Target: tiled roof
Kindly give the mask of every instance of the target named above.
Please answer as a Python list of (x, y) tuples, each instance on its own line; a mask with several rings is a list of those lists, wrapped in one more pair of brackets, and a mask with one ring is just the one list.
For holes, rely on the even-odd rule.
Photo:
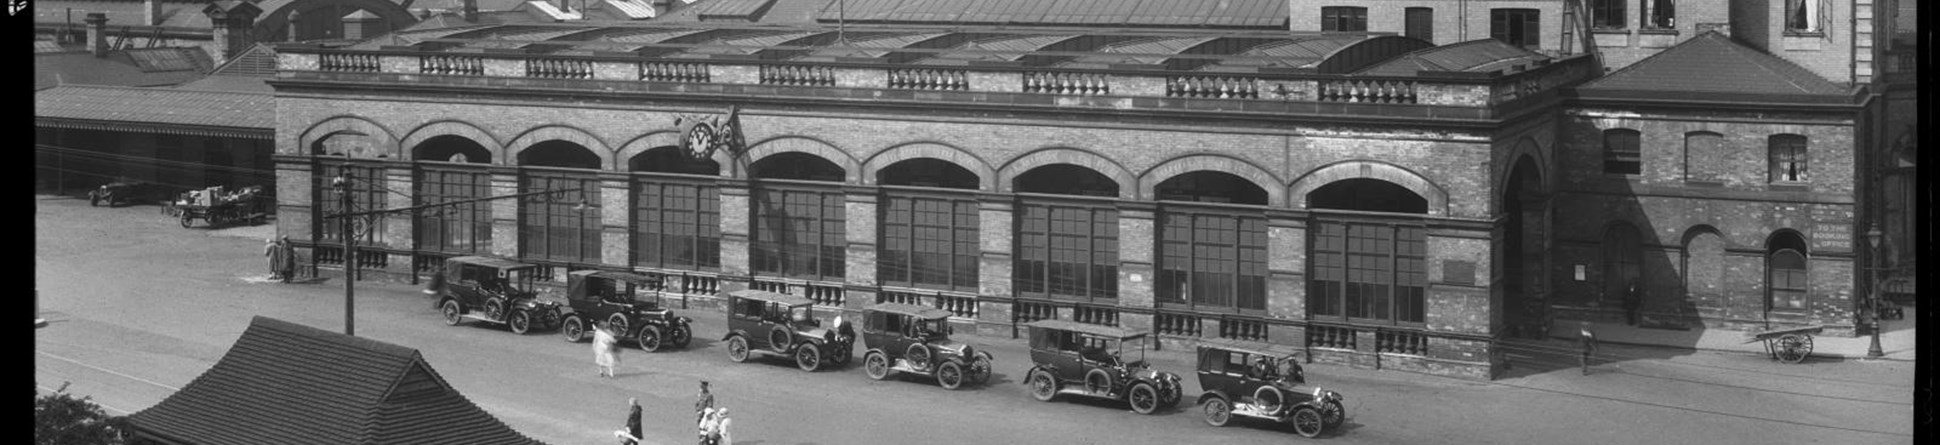
[(822, 8), (816, 20), (831, 24), (841, 16), (852, 23), (1002, 24), (1006, 25), (1192, 27), (1287, 29), (1289, 4), (1283, 0), (1112, 0), (1067, 1), (1019, 0), (849, 0), (844, 14), (833, 4)]
[(1690, 99), (1703, 99), (1702, 95), (1789, 97), (1806, 96), (1849, 96), (1851, 91), (1790, 62), (1736, 42), (1718, 32), (1708, 32), (1577, 88), (1579, 92), (1592, 94), (1607, 93), (1613, 95), (1638, 92), (1671, 94)]
[(248, 444), (536, 444), (465, 399), (440, 378), (414, 349), (341, 334), (258, 316), (217, 364), (162, 402), (129, 417), (138, 435), (163, 437), (175, 442), (205, 445)]
[(275, 124), (275, 108), (271, 94), (105, 86), (65, 85), (35, 92), (35, 117), (95, 121), (259, 129), (272, 130)]
[(276, 72), (276, 54), (273, 48), (266, 44), (259, 43), (211, 71), (210, 76), (224, 75), (229, 76), (268, 77), (273, 77)]
[[(35, 90), (61, 85), (165, 86), (181, 84), (205, 76), (202, 69), (153, 70), (157, 67), (152, 57), (158, 53), (189, 59), (188, 63), (207, 68), (209, 56), (197, 48), (148, 48), (144, 49), (111, 51), (104, 57), (96, 57), (87, 51), (34, 54)], [(143, 70), (144, 61), (136, 59), (137, 54), (151, 58), (145, 61), (151, 70)]]
[(247, 76), (213, 74), (172, 88), (182, 90), (247, 93), (272, 94), (275, 89), (266, 83), (272, 76)]
[(1399, 76), (1414, 76), (1419, 71), (1474, 72), (1486, 72), (1506, 69), (1518, 65), (1531, 65), (1551, 58), (1538, 53), (1494, 39), (1481, 39), (1418, 50), (1389, 61), (1371, 66), (1356, 73), (1364, 75)]

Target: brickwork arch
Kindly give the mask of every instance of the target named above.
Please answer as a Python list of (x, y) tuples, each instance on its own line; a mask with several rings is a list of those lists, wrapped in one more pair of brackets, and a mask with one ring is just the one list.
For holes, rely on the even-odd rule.
[[(828, 143), (819, 140), (797, 136), (783, 136), (751, 144), (745, 153), (746, 166), (750, 166), (766, 157), (789, 152), (798, 152), (820, 157), (833, 163), (844, 170), (844, 182), (850, 184), (860, 183), (859, 176), (861, 170), (860, 163), (848, 153)], [(741, 168), (735, 168), (737, 175), (744, 176), (748, 174)]]
[(1679, 241), (1679, 246), (1688, 246), (1696, 238), (1701, 235), (1708, 234), (1716, 235), (1724, 244), (1725, 249), (1738, 249), (1743, 247), (1735, 243), (1725, 232), (1710, 224), (1696, 224), (1686, 229)]
[(1514, 175), (1514, 169), (1523, 158), (1527, 157), (1535, 167), (1536, 182), (1540, 188), (1536, 192), (1546, 192), (1552, 189), (1551, 174), (1545, 169), (1549, 164), (1542, 147), (1532, 139), (1525, 137), (1516, 144), (1506, 158), (1496, 182), (1496, 187), (1498, 198), (1510, 188), (1509, 179)]
[(362, 117), (344, 115), (332, 117), (316, 123), (301, 133), (298, 138), (298, 153), (313, 155), (317, 155), (315, 144), (337, 133), (353, 133), (366, 135), (375, 138), (378, 145), (378, 151), (392, 159), (405, 159), (392, 132), (373, 121)]
[(614, 165), (613, 153), (607, 144), (586, 131), (564, 125), (548, 125), (531, 130), (517, 137), (511, 143), (506, 144), (505, 165), (516, 165), (521, 152), (530, 147), (541, 142), (557, 140), (575, 143), (587, 149), (600, 158), (600, 166), (607, 167)]
[[(635, 138), (623, 144), (614, 157), (611, 169), (615, 171), (627, 171), (632, 159), (652, 149), (671, 146), (678, 147), (680, 135), (676, 130), (663, 130), (648, 133)], [(726, 177), (732, 176), (737, 169), (731, 168), (733, 160), (727, 150), (716, 150), (709, 158), (721, 166), (720, 175)]]
[(454, 136), (463, 137), (477, 143), (492, 154), (492, 165), (510, 165), (504, 154), (504, 146), (494, 137), (482, 129), (467, 122), (457, 121), (438, 121), (421, 126), (407, 134), (399, 144), (401, 153), (408, 156), (401, 159), (416, 159), (419, 146), (430, 139), (440, 136)]
[(1138, 191), (1142, 196), (1151, 197), (1157, 196), (1156, 189), (1159, 184), (1178, 175), (1201, 171), (1213, 171), (1231, 174), (1247, 180), (1266, 191), (1268, 207), (1285, 203), (1283, 181), (1265, 169), (1246, 161), (1222, 155), (1204, 154), (1195, 154), (1175, 158), (1165, 161), (1150, 169), (1140, 176), (1138, 182)]
[(1057, 164), (1070, 164), (1090, 169), (1112, 179), (1119, 187), (1119, 198), (1131, 200), (1139, 199), (1138, 183), (1136, 177), (1124, 166), (1108, 158), (1087, 150), (1067, 147), (1048, 147), (1029, 152), (1011, 160), (997, 170), (997, 185), (1001, 193), (1014, 193), (1014, 183), (1016, 178), (1038, 167)]
[(997, 175), (995, 169), (982, 159), (957, 147), (938, 143), (926, 142), (916, 142), (897, 146), (878, 152), (862, 164), (861, 180), (865, 184), (874, 185), (881, 170), (902, 161), (923, 158), (938, 159), (961, 167), (976, 175), (979, 180), (979, 191), (996, 191)]
[(1443, 189), (1419, 174), (1402, 167), (1382, 162), (1361, 160), (1339, 162), (1314, 169), (1293, 182), (1287, 195), (1289, 208), (1307, 208), (1307, 194), (1320, 187), (1341, 180), (1356, 178), (1367, 178), (1389, 182), (1406, 188), (1423, 197), (1427, 202), (1427, 208), (1429, 216), (1445, 216), (1448, 212), (1448, 195)]

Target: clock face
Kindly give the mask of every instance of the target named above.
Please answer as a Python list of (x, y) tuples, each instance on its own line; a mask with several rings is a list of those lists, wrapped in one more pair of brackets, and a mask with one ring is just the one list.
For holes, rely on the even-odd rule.
[(711, 153), (714, 142), (715, 135), (711, 127), (708, 124), (702, 123), (692, 126), (685, 136), (689, 155), (695, 159), (702, 159), (708, 157)]

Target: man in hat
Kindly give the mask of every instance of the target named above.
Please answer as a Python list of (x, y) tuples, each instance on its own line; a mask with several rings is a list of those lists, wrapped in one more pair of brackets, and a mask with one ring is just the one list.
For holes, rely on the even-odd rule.
[(709, 390), (710, 385), (708, 381), (702, 380), (700, 383), (700, 391), (694, 406), (697, 416), (697, 423), (705, 419), (706, 411), (714, 406), (714, 397)]
[(276, 238), (267, 238), (265, 241), (264, 254), (267, 261), (267, 266), (271, 273), (270, 280), (284, 280), (285, 278), (282, 272), (282, 265), (284, 261), (285, 252), (280, 246)]
[(286, 234), (277, 240), (277, 246), (281, 254), (281, 259), (276, 266), (280, 272), (282, 282), (287, 284), (291, 282), (295, 274), (296, 260), (293, 246)]
[(1595, 337), (1593, 332), (1590, 328), (1590, 323), (1586, 321), (1580, 323), (1579, 339), (1581, 348), (1580, 365), (1582, 374), (1587, 376), (1591, 357), (1595, 352), (1597, 345)]

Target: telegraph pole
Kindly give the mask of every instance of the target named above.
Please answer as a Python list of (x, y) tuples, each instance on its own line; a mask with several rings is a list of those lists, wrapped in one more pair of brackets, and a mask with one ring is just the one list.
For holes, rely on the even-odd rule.
[[(343, 243), (344, 284), (345, 308), (345, 335), (354, 336), (354, 285), (356, 265), (352, 225), (355, 217), (346, 217), (339, 220)], [(352, 178), (347, 165), (333, 182), (340, 194), (341, 214), (350, 215), (353, 203), (351, 182)]]

